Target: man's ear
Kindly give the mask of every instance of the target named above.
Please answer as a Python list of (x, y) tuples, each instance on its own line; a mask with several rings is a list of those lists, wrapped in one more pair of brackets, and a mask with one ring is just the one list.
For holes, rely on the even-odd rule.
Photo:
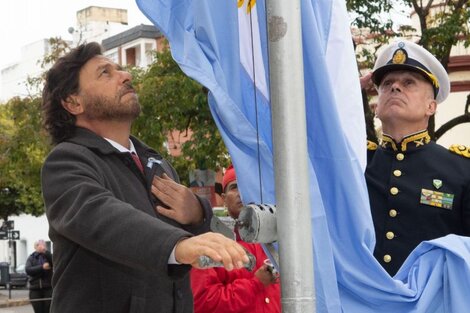
[(436, 100), (430, 100), (427, 105), (427, 109), (426, 111), (428, 116), (431, 116), (435, 114), (436, 112), (437, 107), (437, 103)]
[(73, 115), (78, 115), (82, 113), (83, 113), (83, 107), (80, 102), (77, 96), (73, 95), (71, 95), (66, 98), (67, 99), (61, 101), (63, 108)]

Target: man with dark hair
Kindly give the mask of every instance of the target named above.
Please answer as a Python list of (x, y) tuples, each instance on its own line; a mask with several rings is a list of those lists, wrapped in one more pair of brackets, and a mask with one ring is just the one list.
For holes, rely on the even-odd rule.
[(378, 99), (376, 114), (382, 123), (383, 134), (380, 145), (369, 144), (366, 177), (376, 235), (376, 244), (374, 255), (390, 275), (394, 275), (414, 248), (422, 241), (438, 238), (450, 234), (470, 236), (470, 158), (469, 148), (457, 145), (453, 146), (448, 150), (432, 141), (427, 130), (429, 118), (436, 113), (437, 104), (443, 102), (449, 93), (450, 85), (447, 73), (438, 60), (425, 49), (411, 42), (402, 40), (393, 43), (384, 48), (377, 59), (371, 79), (377, 87)]
[(235, 242), (220, 235), (208, 232), (212, 211), (208, 202), (195, 196), (189, 189), (179, 184), (176, 172), (160, 155), (130, 134), (131, 124), (140, 112), (139, 102), (131, 83), (132, 76), (102, 54), (100, 44), (90, 43), (79, 46), (57, 61), (47, 74), (43, 95), (43, 109), (45, 125), (56, 145), (45, 161), (42, 171), (42, 189), (50, 228), (49, 234), (54, 246), (54, 264), (52, 312), (56, 313), (185, 312), (193, 312), (193, 305), (189, 279), (190, 265), (197, 267), (200, 256), (207, 256), (223, 264), (228, 270), (240, 268), (249, 261), (243, 248)]

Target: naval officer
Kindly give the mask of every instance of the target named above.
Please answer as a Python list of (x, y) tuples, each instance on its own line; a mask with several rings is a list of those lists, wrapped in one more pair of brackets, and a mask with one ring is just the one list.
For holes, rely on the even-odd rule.
[(379, 145), (368, 143), (368, 161), (366, 176), (376, 237), (375, 257), (390, 275), (394, 275), (410, 253), (420, 242), (452, 234), (470, 236), (470, 152), (468, 147), (455, 145), (447, 149), (432, 141), (427, 131), (429, 119), (436, 111), (437, 104), (443, 102), (449, 94), (450, 86), (448, 75), (438, 60), (430, 53), (419, 45), (403, 40), (388, 45), (378, 57), (372, 75), (372, 80), (378, 92), (376, 115), (382, 122), (383, 134)]

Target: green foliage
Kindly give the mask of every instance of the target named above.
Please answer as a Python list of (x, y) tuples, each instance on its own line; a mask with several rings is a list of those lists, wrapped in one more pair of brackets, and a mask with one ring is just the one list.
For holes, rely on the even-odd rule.
[[(222, 166), (228, 166), (227, 152), (210, 112), (207, 102), (207, 90), (199, 84), (185, 75), (179, 68), (171, 56), (171, 52), (167, 49), (156, 54), (156, 61), (145, 71), (133, 72), (135, 85), (139, 96), (139, 100), (142, 107), (143, 114), (134, 122), (132, 132), (149, 145), (155, 148), (166, 157), (170, 159), (178, 172), (183, 182), (187, 183), (189, 170), (197, 168), (204, 168), (217, 169)], [(181, 155), (176, 157), (169, 156), (168, 149), (164, 145), (167, 140), (167, 136), (173, 131), (178, 131), (190, 139), (182, 144)]]
[(448, 61), (451, 48), (459, 42), (462, 42), (465, 47), (469, 47), (470, 41), (469, 23), (470, 15), (470, 1), (458, 1), (454, 3), (450, 2), (440, 11), (433, 15), (423, 16), (422, 20), (426, 20), (426, 27), (423, 33), (420, 41), (422, 45), (436, 56), (446, 68)]
[[(41, 193), (40, 176), (41, 167), (50, 147), (47, 135), (42, 127), (41, 112), (41, 99), (39, 94), (44, 82), (45, 72), (36, 77), (28, 77), (25, 83), (30, 97), (22, 98), (14, 97), (5, 104), (0, 106), (0, 213), (0, 217), (7, 221), (9, 216), (25, 213), (37, 216), (44, 214), (44, 207)], [(49, 38), (50, 52), (40, 63), (41, 67), (45, 69), (56, 61), (62, 55), (70, 50), (68, 43), (60, 38)]]
[(0, 127), (3, 135), (1, 138), (0, 171), (0, 217), (6, 219), (12, 215), (18, 215), (22, 213), (27, 213), (38, 216), (44, 213), (40, 187), (40, 171), (44, 158), (48, 151), (47, 137), (41, 127), (40, 108), (41, 98), (13, 98), (4, 105), (0, 106)]
[(372, 68), (375, 61), (375, 57), (377, 50), (391, 39), (398, 36), (404, 36), (408, 33), (413, 30), (410, 26), (397, 24), (396, 19), (392, 16), (392, 12), (396, 15), (405, 15), (405, 9), (410, 7), (409, 1), (405, 0), (377, 0), (373, 1), (365, 0), (347, 0), (346, 5), (352, 19), (351, 25), (354, 30), (355, 43), (358, 47), (357, 52), (358, 61), (361, 68)]
[(383, 33), (388, 30), (392, 29), (393, 23), (390, 17), (387, 17), (383, 12), (388, 12), (392, 9), (394, 4), (402, 1), (380, 0), (376, 1), (362, 0), (347, 0), (346, 2), (347, 8), (349, 12), (354, 12), (354, 18), (351, 25), (361, 28), (367, 28), (374, 33)]
[(20, 192), (18, 189), (6, 187), (2, 187), (0, 190), (0, 216), (4, 221), (8, 220), (8, 216), (18, 215), (24, 211), (25, 207), (22, 202), (18, 200), (20, 196)]
[[(420, 39), (419, 43), (434, 54), (447, 68), (451, 47), (461, 41), (467, 48), (470, 44), (469, 22), (470, 18), (470, 0), (441, 1), (431, 0), (427, 1), (411, 0), (346, 0), (347, 8), (353, 18), (351, 25), (364, 32), (356, 40), (359, 47), (363, 43), (368, 46), (359, 50), (358, 58), (364, 62), (363, 66), (369, 67), (374, 61), (374, 54), (379, 47), (394, 37), (399, 36), (403, 37), (416, 36)], [(413, 9), (419, 21), (420, 30), (416, 30), (409, 25), (399, 25), (392, 17), (391, 12), (402, 15), (406, 9)]]

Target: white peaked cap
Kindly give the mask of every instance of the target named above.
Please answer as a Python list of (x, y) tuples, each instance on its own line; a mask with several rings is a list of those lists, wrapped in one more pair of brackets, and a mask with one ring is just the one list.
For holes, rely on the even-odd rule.
[(447, 97), (450, 91), (450, 83), (448, 75), (441, 63), (428, 51), (422, 47), (412, 42), (403, 40), (400, 40), (392, 43), (380, 50), (373, 70), (372, 81), (378, 86), (381, 82), (385, 74), (393, 71), (402, 70), (407, 70), (416, 72), (421, 74), (433, 85), (435, 97), (437, 104), (443, 102)]

